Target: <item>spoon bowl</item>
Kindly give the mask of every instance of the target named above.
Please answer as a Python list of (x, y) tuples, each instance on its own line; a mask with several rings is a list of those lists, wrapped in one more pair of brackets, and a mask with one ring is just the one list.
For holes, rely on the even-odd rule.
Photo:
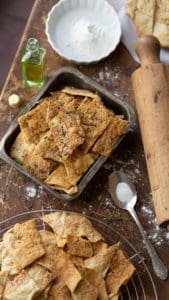
[(168, 276), (168, 271), (166, 267), (159, 257), (158, 256), (154, 248), (147, 237), (134, 209), (137, 199), (137, 193), (134, 185), (124, 173), (120, 171), (117, 171), (112, 173), (109, 177), (109, 190), (110, 194), (116, 205), (120, 208), (127, 210), (133, 218), (135, 222), (139, 229), (144, 241), (149, 255), (151, 259), (154, 272), (158, 278), (162, 280), (166, 280)]
[(115, 171), (117, 172), (113, 172), (109, 177), (109, 190), (112, 198), (117, 206), (120, 208), (128, 210), (130, 206), (131, 207), (134, 207), (136, 203), (137, 199), (137, 193), (134, 185), (130, 180), (124, 173), (120, 171)]

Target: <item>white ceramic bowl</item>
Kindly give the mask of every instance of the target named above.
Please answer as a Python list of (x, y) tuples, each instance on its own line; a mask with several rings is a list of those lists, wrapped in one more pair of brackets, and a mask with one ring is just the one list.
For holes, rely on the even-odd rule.
[(48, 15), (46, 23), (46, 32), (48, 40), (53, 49), (62, 57), (72, 62), (85, 64), (97, 62), (106, 57), (116, 48), (120, 41), (121, 35), (121, 25), (117, 14), (112, 6), (105, 0), (61, 0), (55, 5), (54, 5)]

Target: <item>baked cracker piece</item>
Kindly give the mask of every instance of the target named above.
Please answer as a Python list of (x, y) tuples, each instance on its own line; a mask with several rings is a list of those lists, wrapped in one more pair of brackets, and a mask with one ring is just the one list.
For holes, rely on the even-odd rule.
[(43, 181), (47, 179), (48, 177), (58, 165), (58, 162), (55, 161), (50, 159), (45, 159), (42, 157), (42, 153), (39, 153), (39, 147), (37, 144), (37, 150), (35, 146), (35, 148), (33, 153), (32, 154), (31, 158), (30, 158), (25, 166), (29, 172), (35, 176), (39, 179)]
[(93, 269), (99, 273), (104, 277), (106, 276), (107, 272), (110, 267), (112, 259), (115, 254), (119, 248), (119, 243), (117, 243), (104, 249), (94, 256), (93, 256), (90, 258), (85, 259), (84, 264), (85, 267), (91, 269)]
[(153, 35), (157, 37), (160, 41), (161, 45), (164, 47), (169, 47), (169, 24), (167, 24), (156, 22), (154, 25)]
[(6, 271), (0, 271), (0, 300), (1, 300), (5, 299), (3, 297), (4, 291), (7, 281), (8, 276), (8, 272)]
[(93, 145), (94, 143), (97, 139), (103, 132), (110, 122), (110, 113), (106, 107), (103, 104), (99, 96), (95, 95), (94, 99), (87, 98), (82, 102), (77, 111), (80, 117), (83, 128), (85, 132), (85, 140), (82, 146), (81, 147), (84, 152), (87, 153)]
[(80, 119), (78, 115), (75, 111), (67, 112), (63, 110), (58, 113), (58, 115), (51, 120), (51, 130), (54, 137), (56, 141), (56, 144), (61, 154), (63, 159), (65, 159), (80, 145), (84, 142), (85, 134), (83, 129), (81, 125)]
[(79, 272), (75, 266), (74, 266), (69, 257), (62, 249), (58, 248), (53, 248), (53, 246), (51, 246), (51, 251), (48, 246), (48, 250), (45, 256), (40, 259), (39, 258), (38, 264), (46, 268), (56, 275), (57, 278), (61, 280), (67, 285), (71, 292), (73, 292), (82, 278)]
[(4, 292), (3, 299), (6, 300), (30, 300), (34, 299), (34, 297), (40, 293), (40, 289), (39, 288), (29, 275), (23, 270), (22, 271), (19, 275), (15, 276), (13, 280), (7, 280), (7, 283)]
[(53, 284), (49, 292), (49, 296), (48, 300), (71, 300), (73, 299), (71, 295), (71, 293), (67, 286), (62, 282), (57, 282)]
[(22, 165), (24, 166), (26, 165), (28, 160), (29, 160), (30, 155), (32, 155), (33, 150), (34, 152), (35, 145), (30, 143), (27, 143), (24, 141), (22, 132), (20, 132), (17, 136), (10, 150), (10, 155), (11, 157)]
[(77, 183), (82, 176), (94, 162), (97, 157), (98, 156), (93, 153), (84, 153), (78, 149), (76, 149), (68, 158), (63, 161), (66, 171), (69, 182), (73, 185), (77, 184)]
[(43, 255), (45, 254), (45, 252), (41, 239), (40, 235), (36, 227), (36, 225), (35, 220), (31, 220), (21, 224), (17, 224), (6, 232), (3, 237), (4, 246), (5, 246), (9, 253), (20, 267), (24, 268), (32, 263), (37, 259)]
[(91, 285), (96, 287), (97, 289), (98, 287), (98, 294), (99, 300), (109, 300), (108, 295), (106, 289), (105, 281), (104, 280), (102, 275), (93, 269), (91, 269), (85, 268), (83, 271), (83, 277), (85, 277), (87, 281), (88, 280)]
[(169, 1), (167, 0), (157, 0), (155, 15), (155, 19), (157, 23), (169, 24)]
[(67, 177), (66, 169), (65, 169), (64, 165), (59, 165), (47, 178), (45, 181), (45, 183), (49, 185), (52, 188), (58, 190), (62, 190), (68, 194), (73, 194), (77, 192), (78, 190), (76, 185), (73, 186), (69, 181)]
[(150, 17), (141, 12), (142, 11), (137, 10), (135, 13), (135, 17), (134, 21), (136, 26), (136, 30), (137, 30), (139, 36), (144, 35), (152, 34), (153, 33), (154, 19), (153, 17)]
[(68, 235), (67, 239), (66, 248), (67, 253), (71, 254), (69, 255), (74, 255), (82, 257), (91, 257), (93, 254), (93, 250), (91, 242), (87, 240), (86, 239), (71, 235)]
[(63, 237), (61, 238), (66, 237), (69, 235), (73, 235), (79, 237), (86, 237), (90, 242), (95, 243), (102, 240), (103, 241), (104, 239), (100, 233), (95, 229), (90, 221), (86, 218), (80, 215), (73, 214), (69, 214), (64, 212), (54, 212), (56, 213), (49, 214), (42, 217), (41, 219), (51, 226), (54, 231), (57, 235), (61, 235)]
[(66, 87), (62, 89), (62, 92), (75, 96), (80, 96), (85, 97), (94, 98), (96, 94), (88, 90), (83, 89), (79, 89), (72, 87)]
[(23, 115), (18, 118), (18, 122), (23, 135), (24, 140), (26, 143), (30, 143), (37, 144), (44, 133), (45, 132), (49, 129), (49, 126), (46, 120), (46, 118), (47, 110), (50, 99), (50, 97), (47, 97), (42, 101), (34, 108), (30, 111)]
[(79, 283), (76, 289), (72, 294), (73, 298), (73, 300), (83, 300), (81, 299), (90, 300), (97, 300), (99, 292), (97, 287), (93, 286), (89, 281), (84, 278), (79, 282)]
[(10, 255), (8, 251), (4, 246), (2, 259), (1, 266), (1, 271), (7, 271), (11, 276), (15, 275), (19, 273), (21, 269), (16, 263), (13, 258), (11, 254)]
[(50, 159), (56, 162), (62, 162), (62, 158), (58, 148), (56, 144), (56, 140), (53, 135), (51, 130), (49, 130), (41, 139), (35, 148), (34, 155), (38, 155), (45, 159)]
[(112, 152), (115, 146), (119, 139), (126, 131), (129, 121), (120, 118), (120, 117), (113, 115), (111, 115), (111, 120), (108, 126), (104, 131), (102, 135), (98, 139), (94, 145), (92, 149), (92, 151), (104, 156), (109, 157)]
[(111, 265), (111, 269), (107, 276), (106, 281), (106, 285), (108, 293), (115, 297), (116, 295), (118, 298), (120, 287), (123, 285), (127, 284), (128, 281), (132, 276), (135, 271), (135, 267), (132, 264), (125, 256), (121, 250), (119, 249), (113, 258)]
[(145, 0), (127, 0), (126, 6), (126, 10), (128, 14), (131, 18), (135, 24), (138, 35), (152, 34), (158, 38), (162, 47), (169, 47), (169, 37), (168, 39), (169, 31), (169, 4), (168, 0), (153, 0), (149, 1)]
[(25, 269), (25, 273), (26, 271), (28, 274), (33, 280), (37, 285), (42, 292), (53, 280), (56, 276), (56, 275), (46, 268), (45, 268), (37, 263), (37, 261), (30, 266)]

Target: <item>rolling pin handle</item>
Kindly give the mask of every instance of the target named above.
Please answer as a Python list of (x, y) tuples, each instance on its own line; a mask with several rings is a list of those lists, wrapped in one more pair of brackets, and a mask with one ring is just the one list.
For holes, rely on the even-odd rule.
[(135, 45), (135, 49), (137, 54), (140, 59), (142, 67), (150, 64), (160, 63), (160, 43), (158, 39), (154, 36), (150, 35), (146, 35), (139, 38)]

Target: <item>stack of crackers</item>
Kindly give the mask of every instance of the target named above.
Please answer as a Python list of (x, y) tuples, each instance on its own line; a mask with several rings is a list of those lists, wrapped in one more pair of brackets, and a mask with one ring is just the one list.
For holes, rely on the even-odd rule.
[(119, 243), (109, 246), (105, 241), (101, 234), (94, 228), (89, 220), (83, 216), (59, 212), (46, 215), (41, 218), (42, 222), (47, 225), (40, 230), (37, 229), (36, 221), (33, 219), (21, 224), (17, 224), (6, 232), (0, 245), (0, 264), (1, 268), (0, 275), (0, 299), (5, 300), (73, 300), (109, 300), (117, 300), (119, 296), (120, 287), (128, 282), (135, 270), (134, 266), (129, 261), (124, 255), (121, 249)]
[(137, 32), (139, 36), (142, 35), (151, 34), (155, 36), (159, 39), (160, 42), (162, 47), (169, 47), (169, 1), (167, 0), (127, 0), (126, 9), (128, 14), (134, 22), (135, 23)]
[(109, 156), (120, 138), (126, 131), (128, 121), (124, 120), (122, 116), (117, 116), (103, 104), (99, 95), (86, 90), (82, 90), (68, 87), (66, 87), (60, 91), (52, 92), (50, 96), (42, 99), (38, 105), (30, 111), (18, 118), (20, 128), (20, 132), (11, 148), (10, 155), (30, 172), (51, 187), (58, 190), (62, 190), (68, 194), (72, 194), (76, 193), (78, 189), (77, 184), (82, 176), (100, 155)]

